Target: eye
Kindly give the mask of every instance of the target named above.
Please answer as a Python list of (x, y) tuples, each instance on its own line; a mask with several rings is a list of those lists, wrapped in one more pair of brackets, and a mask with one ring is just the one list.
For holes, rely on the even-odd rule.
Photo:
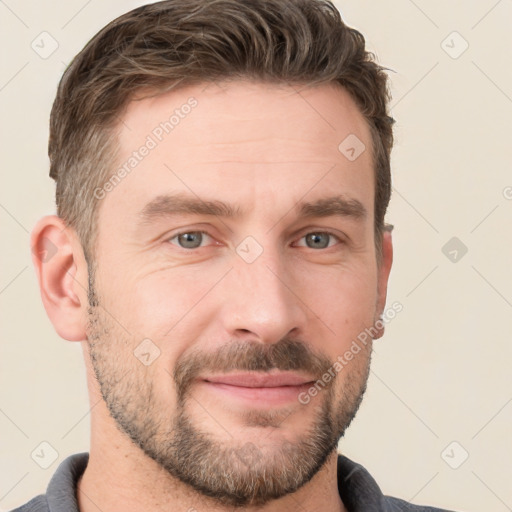
[[(340, 238), (333, 234), (328, 232), (312, 232), (302, 237), (301, 240), (305, 239), (305, 243), (307, 247), (315, 249), (324, 249), (332, 246), (337, 242), (341, 242)], [(335, 243), (330, 243), (330, 240), (333, 240), (334, 239)], [(303, 247), (304, 245), (299, 244)]]
[[(207, 238), (212, 238), (206, 232), (202, 231), (191, 231), (179, 233), (168, 239), (169, 242), (182, 248), (187, 249), (195, 249), (201, 247), (203, 241)], [(172, 242), (176, 239), (176, 243)]]
[[(184, 249), (196, 249), (204, 246), (204, 242), (214, 239), (209, 234), (203, 231), (188, 231), (186, 232), (179, 233), (168, 239), (170, 243)], [(300, 238), (300, 240), (305, 240), (305, 244), (303, 243), (297, 245), (315, 249), (326, 249), (342, 241), (339, 237), (329, 232), (311, 232)]]

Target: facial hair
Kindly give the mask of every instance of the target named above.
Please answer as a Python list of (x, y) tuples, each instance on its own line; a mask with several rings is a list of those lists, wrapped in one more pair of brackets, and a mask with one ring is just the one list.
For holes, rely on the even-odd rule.
[[(347, 373), (342, 390), (335, 391), (336, 378), (325, 384), (316, 401), (307, 406), (314, 408), (314, 419), (308, 429), (294, 442), (283, 440), (276, 446), (260, 446), (244, 439), (219, 440), (190, 416), (187, 406), (192, 399), (194, 379), (205, 372), (254, 371), (267, 372), (274, 369), (306, 372), (319, 380), (334, 365), (328, 358), (311, 350), (303, 340), (284, 338), (273, 344), (234, 341), (226, 343), (214, 352), (186, 351), (176, 361), (172, 375), (176, 396), (174, 411), (165, 400), (168, 389), (156, 389), (153, 367), (145, 367), (132, 353), (141, 340), (135, 339), (116, 323), (102, 306), (90, 280), (87, 337), (91, 364), (107, 407), (119, 430), (171, 475), (203, 495), (212, 498), (219, 504), (234, 507), (264, 504), (298, 490), (316, 475), (333, 451), (357, 412), (366, 388), (369, 371), (371, 348), (358, 354), (359, 361), (341, 369)], [(250, 411), (241, 417), (246, 426), (254, 426), (278, 428), (288, 415), (282, 411)]]

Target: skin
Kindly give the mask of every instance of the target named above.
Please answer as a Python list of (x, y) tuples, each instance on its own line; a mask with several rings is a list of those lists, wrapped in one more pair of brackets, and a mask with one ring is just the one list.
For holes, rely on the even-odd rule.
[[(81, 512), (101, 510), (146, 511), (233, 510), (233, 506), (203, 496), (166, 471), (121, 432), (106, 405), (91, 364), (89, 339), (96, 337), (107, 369), (123, 378), (118, 390), (130, 395), (127, 408), (141, 397), (132, 382), (151, 383), (161, 419), (171, 422), (178, 407), (177, 390), (171, 376), (177, 362), (193, 353), (214, 354), (231, 343), (270, 347), (285, 338), (302, 340), (311, 352), (333, 362), (348, 349), (359, 333), (375, 323), (384, 309), (392, 255), (391, 233), (384, 232), (380, 265), (375, 250), (373, 218), (374, 176), (370, 133), (364, 118), (346, 91), (332, 85), (303, 88), (244, 82), (194, 86), (129, 103), (119, 126), (119, 166), (142, 144), (155, 127), (193, 96), (199, 104), (147, 155), (127, 177), (101, 200), (94, 281), (100, 305), (98, 309), (99, 329), (91, 327), (87, 293), (88, 269), (77, 234), (56, 216), (43, 217), (33, 230), (31, 241), (37, 255), (51, 241), (59, 250), (47, 261), (34, 257), (44, 306), (58, 334), (69, 341), (81, 341), (86, 365), (91, 407), (91, 443), (89, 464), (77, 488)], [(265, 460), (287, 443), (293, 444), (306, 437), (325, 402), (342, 403), (350, 393), (361, 396), (365, 384), (371, 349), (371, 343), (338, 374), (328, 392), (321, 392), (305, 406), (297, 400), (268, 406), (262, 393), (249, 402), (196, 380), (189, 387), (185, 410), (192, 422), (222, 445), (241, 447), (250, 439)], [(244, 510), (280, 511), (305, 510), (346, 510), (339, 496), (336, 478), (336, 452), (332, 451), (319, 471), (295, 492), (259, 505), (245, 505)], [(138, 214), (157, 195), (180, 192), (204, 199), (218, 199), (241, 207), (243, 214), (237, 218), (220, 218), (203, 215), (165, 216), (140, 225)], [(313, 201), (335, 195), (357, 199), (368, 211), (364, 218), (340, 217), (298, 218), (293, 207), (300, 201)], [(368, 149), (351, 162), (338, 149), (338, 145), (350, 134), (356, 134)], [(132, 355), (140, 341), (150, 338), (161, 354), (147, 367)], [(178, 246), (177, 233), (207, 231), (201, 247), (191, 250)], [(235, 250), (250, 235), (264, 251), (249, 264)], [(333, 232), (327, 248), (307, 247), (306, 234)], [(261, 421), (248, 422), (250, 413)]]

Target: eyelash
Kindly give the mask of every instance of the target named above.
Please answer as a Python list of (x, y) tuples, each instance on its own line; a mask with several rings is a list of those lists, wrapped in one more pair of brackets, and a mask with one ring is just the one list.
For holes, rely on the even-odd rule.
[[(182, 235), (187, 234), (194, 233), (198, 233), (206, 235), (212, 239), (215, 238), (206, 231), (198, 230), (186, 230), (175, 234), (171, 237), (166, 239), (167, 242), (171, 243), (171, 241), (177, 238)], [(337, 235), (331, 232), (327, 231), (310, 231), (300, 237), (299, 241), (311, 234), (325, 234), (330, 236), (334, 238), (339, 243), (343, 243), (343, 240)], [(201, 246), (196, 248), (185, 248), (178, 245), (172, 244), (184, 251), (189, 252), (200, 249), (205, 247)], [(325, 250), (329, 249), (334, 246), (330, 246), (317, 250)]]

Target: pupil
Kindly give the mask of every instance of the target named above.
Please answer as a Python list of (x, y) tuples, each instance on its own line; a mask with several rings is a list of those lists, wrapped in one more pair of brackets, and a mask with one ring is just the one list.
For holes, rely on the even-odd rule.
[(194, 232), (190, 233), (186, 233), (180, 236), (181, 240), (180, 241), (182, 246), (186, 248), (195, 248), (199, 246), (201, 241), (200, 237), (200, 233)]
[[(319, 247), (324, 248), (328, 246), (328, 236), (327, 234), (317, 233), (313, 233), (315, 234), (311, 234), (307, 237), (314, 247), (318, 248)], [(322, 236), (323, 238), (323, 242), (325, 243), (322, 243)]]

